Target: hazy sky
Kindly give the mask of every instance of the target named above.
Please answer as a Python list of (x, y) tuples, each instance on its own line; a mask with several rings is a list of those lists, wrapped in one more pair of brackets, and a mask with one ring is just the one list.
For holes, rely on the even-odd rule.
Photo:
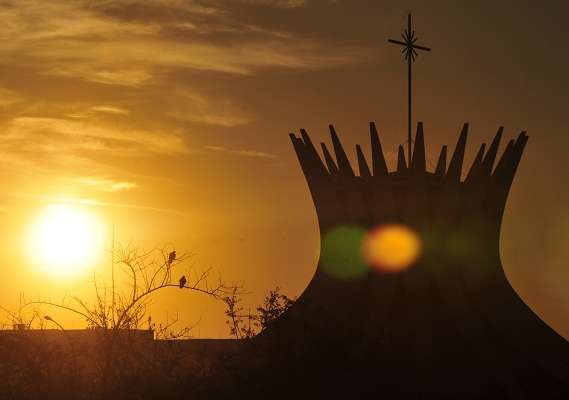
[[(87, 201), (110, 232), (115, 225), (118, 241), (148, 247), (165, 245), (197, 253), (196, 267), (214, 267), (226, 280), (241, 282), (252, 293), (248, 301), (253, 306), (267, 290), (278, 285), (289, 295), (300, 295), (315, 270), (319, 244), (315, 212), (287, 133), (306, 127), (316, 141), (327, 140), (327, 124), (334, 123), (348, 149), (359, 142), (368, 150), (367, 122), (376, 120), (385, 150), (393, 166), (393, 154), (406, 132), (406, 69), (399, 50), (385, 39), (399, 36), (411, 10), (420, 43), (433, 47), (432, 53), (420, 55), (415, 67), (415, 119), (424, 121), (427, 146), (434, 155), (445, 142), (453, 146), (463, 121), (472, 123), (467, 164), (481, 141), (489, 141), (501, 124), (508, 139), (527, 129), (530, 139), (509, 199), (502, 234), (502, 257), (510, 282), (525, 301), (559, 332), (569, 338), (569, 188), (567, 175), (569, 62), (567, 22), (569, 3), (562, 1), (500, 1), (262, 0), (182, 0), (68, 1), (21, 0), (0, 2), (0, 257), (0, 305), (15, 307), (20, 295), (58, 299), (66, 293), (87, 296), (92, 274), (62, 282), (30, 266), (22, 246), (27, 228), (40, 208), (60, 200)], [(222, 308), (188, 293), (173, 292), (156, 299), (156, 319), (178, 310), (182, 321), (202, 320), (197, 335), (219, 337), (227, 334)], [(109, 267), (106, 263), (97, 270), (103, 277)]]

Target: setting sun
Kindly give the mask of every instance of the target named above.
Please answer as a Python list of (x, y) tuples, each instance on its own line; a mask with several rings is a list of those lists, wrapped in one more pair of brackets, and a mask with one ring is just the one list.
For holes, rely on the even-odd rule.
[(64, 204), (48, 205), (38, 216), (33, 223), (28, 236), (27, 251), (33, 263), (53, 276), (66, 277), (77, 274), (94, 264), (101, 257), (103, 240), (103, 230), (100, 223), (94, 215), (81, 208)]

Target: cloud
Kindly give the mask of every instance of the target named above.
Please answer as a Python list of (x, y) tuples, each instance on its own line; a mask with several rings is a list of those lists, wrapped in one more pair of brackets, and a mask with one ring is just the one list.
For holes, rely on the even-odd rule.
[(149, 154), (175, 154), (186, 153), (187, 149), (181, 137), (176, 134), (133, 129), (134, 128), (115, 128), (84, 120), (71, 120), (60, 118), (32, 117), (18, 117), (12, 119), (5, 129), (4, 133), (0, 133), (0, 151), (34, 151), (38, 152), (68, 154), (74, 151), (91, 150), (112, 152), (113, 155), (124, 155), (141, 156)]
[[(0, 111), (5, 111), (0, 122), (0, 159), (3, 174), (20, 178), (24, 187), (30, 182), (69, 185), (71, 181), (80, 189), (125, 193), (146, 181), (140, 176), (131, 176), (135, 170), (148, 172), (147, 165), (157, 165), (170, 157), (191, 154), (186, 135), (189, 130), (198, 143), (211, 130), (210, 126), (229, 128), (242, 126), (256, 121), (255, 107), (260, 93), (242, 89), (249, 76), (279, 70), (309, 71), (358, 64), (370, 58), (369, 48), (308, 36), (298, 31), (289, 31), (284, 20), (272, 25), (270, 19), (240, 12), (244, 9), (255, 11), (235, 1), (199, 0), (47, 1), (35, 0), (0, 0), (0, 51), (8, 87), (0, 89)], [(249, 149), (247, 145), (235, 149), (224, 147), (209, 144), (200, 150), (235, 156), (275, 159), (278, 155)], [(308, 2), (289, 0), (265, 1), (259, 0), (248, 3), (286, 9), (302, 9)], [(131, 158), (143, 158), (149, 162), (139, 168)], [(168, 176), (167, 169), (155, 168), (157, 176)], [(281, 14), (282, 10), (270, 9), (259, 12)]]
[(227, 11), (219, 6), (211, 4), (211, 1), (189, 0), (123, 0), (119, 1), (111, 0), (106, 0), (95, 2), (88, 0), (83, 0), (83, 3), (87, 4), (90, 9), (99, 11), (106, 15), (129, 20), (173, 21), (181, 19), (189, 19), (199, 17), (213, 17), (226, 15)]
[(256, 5), (270, 6), (272, 7), (293, 9), (294, 8), (300, 8), (304, 7), (308, 4), (308, 0), (235, 0), (241, 3)]
[(105, 105), (101, 105), (99, 106), (95, 106), (91, 107), (91, 110), (95, 112), (107, 113), (112, 114), (118, 114), (125, 115), (129, 114), (129, 110), (117, 107)]
[[(138, 179), (149, 179), (146, 173), (134, 179), (115, 179), (116, 176), (135, 176), (126, 158), (151, 159), (162, 156), (181, 155), (191, 153), (181, 136), (171, 132), (154, 131), (102, 124), (97, 121), (93, 122), (89, 119), (76, 119), (25, 117), (17, 117), (0, 127), (0, 172), (11, 179), (19, 179), (24, 187), (33, 182), (49, 182), (57, 187), (81, 186), (95, 190), (114, 193), (136, 188)], [(70, 172), (74, 174), (74, 178), (69, 177)], [(157, 170), (158, 178), (161, 171)]]
[(81, 198), (67, 197), (48, 195), (40, 195), (29, 193), (19, 192), (21, 193), (14, 193), (11, 195), (17, 198), (30, 199), (36, 201), (47, 203), (66, 204), (72, 204), (88, 206), (93, 206), (130, 209), (155, 212), (183, 216), (187, 216), (188, 214), (180, 210), (174, 209), (127, 203), (102, 201), (92, 198)]
[[(45, 75), (74, 78), (101, 84), (137, 87), (149, 83), (166, 72), (180, 69), (213, 71), (234, 74), (251, 74), (257, 70), (267, 68), (316, 69), (361, 63), (372, 57), (369, 49), (308, 38), (298, 38), (285, 31), (268, 29), (258, 24), (242, 21), (227, 10), (194, 2), (174, 1), (135, 1), (117, 2), (105, 1), (94, 3), (85, 1), (61, 2), (23, 1), (0, 4), (0, 51), (9, 62), (16, 65), (25, 64)], [(286, 8), (304, 7), (306, 0), (252, 0), (246, 2)]]
[(22, 101), (22, 97), (15, 92), (14, 91), (3, 88), (0, 87), (0, 110), (5, 110), (10, 107)]
[(93, 199), (80, 199), (80, 204), (90, 205), (97, 206), (105, 207), (122, 208), (138, 210), (147, 211), (177, 215), (182, 216), (187, 216), (187, 213), (179, 210), (174, 209), (157, 207), (151, 206), (140, 205), (129, 203), (108, 202), (100, 201)]
[(86, 59), (85, 61), (74, 64), (63, 64), (56, 63), (43, 71), (41, 72), (46, 75), (76, 78), (97, 83), (109, 85), (118, 85), (135, 87), (144, 84), (152, 78), (152, 73), (148, 70), (137, 68), (118, 68), (110, 66), (100, 65), (93, 65)]
[(249, 123), (255, 120), (252, 116), (244, 116), (226, 114), (224, 115), (213, 112), (186, 112), (182, 113), (178, 112), (169, 112), (168, 115), (181, 121), (225, 127), (233, 127)]
[(274, 154), (252, 150), (238, 149), (230, 149), (220, 146), (206, 145), (201, 147), (206, 150), (218, 152), (232, 155), (250, 157), (273, 159), (278, 158), (278, 156)]
[(75, 1), (71, 2), (61, 1), (53, 1), (49, 2), (29, 0), (19, 0), (15, 1), (5, 1), (0, 4), (0, 17), (3, 22), (0, 27), (0, 35), (2, 39), (2, 47), (9, 48), (25, 43), (32, 44), (42, 41), (51, 41), (59, 39), (67, 39), (79, 37), (92, 37), (101, 35), (106, 37), (129, 34), (147, 35), (157, 32), (159, 28), (152, 24), (142, 24), (117, 21), (110, 18), (101, 18), (100, 14), (88, 7), (88, 2)]
[[(227, 44), (215, 44), (199, 42), (188, 43), (168, 41), (157, 39), (141, 41), (117, 40), (110, 42), (99, 42), (87, 47), (82, 42), (66, 43), (64, 47), (50, 46), (35, 51), (34, 56), (45, 61), (47, 65), (55, 63), (44, 71), (45, 74), (70, 76), (101, 83), (136, 86), (149, 81), (153, 70), (177, 68), (214, 71), (235, 74), (248, 75), (261, 68), (316, 69), (356, 64), (370, 57), (366, 49), (355, 47), (331, 47), (322, 42), (306, 40), (302, 41), (274, 40), (253, 41)], [(113, 66), (105, 65), (104, 60), (107, 54), (113, 54)], [(136, 65), (143, 68), (134, 70), (124, 69), (128, 65)], [(58, 64), (59, 59), (65, 59), (65, 66)], [(159, 57), (150, 57), (151, 54), (159, 54)]]
[(190, 90), (183, 91), (179, 90), (173, 90), (171, 96), (181, 100), (172, 106), (172, 111), (169, 111), (165, 114), (180, 121), (194, 123), (225, 127), (235, 127), (253, 122), (255, 119), (253, 115), (244, 111), (229, 100), (225, 99), (219, 100), (211, 99)]
[(126, 109), (114, 106), (108, 105), (98, 105), (96, 106), (91, 106), (86, 109), (68, 114), (67, 116), (71, 118), (90, 118), (98, 114), (117, 115), (126, 115), (130, 114), (130, 111)]
[(75, 179), (74, 182), (78, 183), (85, 186), (99, 190), (107, 192), (116, 192), (133, 189), (139, 187), (135, 182), (123, 181), (116, 181), (111, 179), (107, 179), (94, 177), (81, 177)]

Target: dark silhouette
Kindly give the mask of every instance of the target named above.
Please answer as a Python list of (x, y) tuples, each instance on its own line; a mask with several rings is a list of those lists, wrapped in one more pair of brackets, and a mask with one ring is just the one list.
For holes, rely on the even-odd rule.
[(241, 361), (242, 374), (235, 387), (255, 386), (262, 393), (275, 395), (271, 387), (280, 387), (276, 397), (333, 398), (374, 395), (392, 398), (569, 398), (569, 343), (549, 327), (518, 297), (504, 274), (499, 255), (499, 239), (502, 216), (511, 184), (528, 138), (524, 132), (508, 143), (500, 159), (495, 163), (503, 130), (499, 129), (487, 151), (484, 143), (464, 179), (463, 166), (468, 127), (465, 123), (447, 169), (447, 147), (443, 147), (434, 172), (427, 171), (422, 123), (418, 123), (413, 156), (407, 164), (401, 146), (397, 171), (388, 171), (375, 125), (370, 123), (372, 154), (371, 165), (357, 145), (359, 176), (354, 172), (334, 127), (330, 128), (335, 160), (323, 143), (325, 166), (306, 131), (301, 129), (301, 136), (290, 135), (316, 208), (323, 243), (328, 233), (341, 226), (356, 226), (368, 230), (384, 224), (400, 223), (417, 232), (423, 244), (423, 253), (411, 267), (398, 273), (383, 273), (371, 268), (356, 279), (340, 279), (328, 273), (320, 258), (317, 270), (307, 289), (282, 317), (244, 345), (246, 356)]
[(168, 256), (168, 264), (172, 264), (176, 259), (176, 252), (175, 250), (171, 252), (170, 252)]
[[(42, 300), (24, 301), (16, 312), (0, 308), (9, 314), (14, 330), (0, 329), (0, 399), (114, 399), (169, 398), (184, 394), (188, 386), (194, 388), (215, 375), (209, 370), (223, 371), (217, 359), (220, 353), (228, 354), (240, 342), (229, 340), (189, 340), (196, 325), (178, 326), (178, 315), (159, 324), (153, 324), (148, 305), (155, 294), (175, 287), (197, 293), (222, 302), (228, 294), (241, 295), (241, 289), (234, 285), (226, 285), (220, 278), (214, 281), (210, 279), (210, 269), (182, 277), (177, 283), (173, 277), (180, 266), (193, 255), (186, 253), (179, 254), (175, 259), (164, 249), (145, 251), (132, 246), (118, 247), (113, 254), (116, 264), (130, 279), (130, 285), (125, 285), (126, 290), (114, 294), (116, 301), (112, 301), (107, 289), (93, 281), (95, 300), (92, 304), (77, 297), (58, 303)], [(49, 309), (69, 312), (84, 319), (88, 329), (65, 329), (56, 319), (41, 310)]]
[(256, 308), (256, 312), (251, 313), (250, 309), (246, 314), (240, 303), (242, 300), (238, 291), (234, 291), (232, 295), (225, 298), (226, 308), (225, 313), (231, 336), (233, 336), (237, 339), (251, 338), (257, 335), (262, 331), (268, 328), (271, 324), (279, 319), (283, 313), (287, 311), (293, 305), (296, 300), (295, 298), (290, 298), (286, 295), (281, 293), (279, 287), (274, 288), (276, 289), (271, 290), (266, 294), (262, 304)]
[(407, 60), (408, 68), (408, 137), (407, 141), (408, 145), (408, 157), (411, 158), (412, 150), (412, 139), (411, 135), (412, 131), (412, 64), (418, 56), (418, 52), (415, 50), (430, 51), (432, 49), (424, 46), (417, 45), (416, 42), (419, 38), (415, 36), (415, 31), (412, 29), (411, 14), (408, 14), (408, 25), (403, 34), (401, 35), (404, 41), (401, 41), (392, 39), (388, 39), (388, 42), (405, 47), (402, 51), (405, 55), (405, 60)]

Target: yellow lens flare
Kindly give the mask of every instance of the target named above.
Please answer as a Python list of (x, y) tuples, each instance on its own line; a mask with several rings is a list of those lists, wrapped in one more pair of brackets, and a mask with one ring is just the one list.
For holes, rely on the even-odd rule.
[(369, 232), (366, 237), (364, 243), (364, 256), (368, 264), (383, 272), (399, 272), (408, 268), (417, 260), (421, 253), (421, 242), (417, 234), (410, 228), (403, 225), (394, 224), (379, 227)]
[(33, 263), (51, 275), (59, 277), (70, 277), (85, 271), (99, 260), (103, 252), (103, 230), (101, 224), (94, 215), (81, 208), (66, 204), (54, 204), (46, 207), (39, 215), (32, 225), (28, 236), (27, 251), (30, 258)]

